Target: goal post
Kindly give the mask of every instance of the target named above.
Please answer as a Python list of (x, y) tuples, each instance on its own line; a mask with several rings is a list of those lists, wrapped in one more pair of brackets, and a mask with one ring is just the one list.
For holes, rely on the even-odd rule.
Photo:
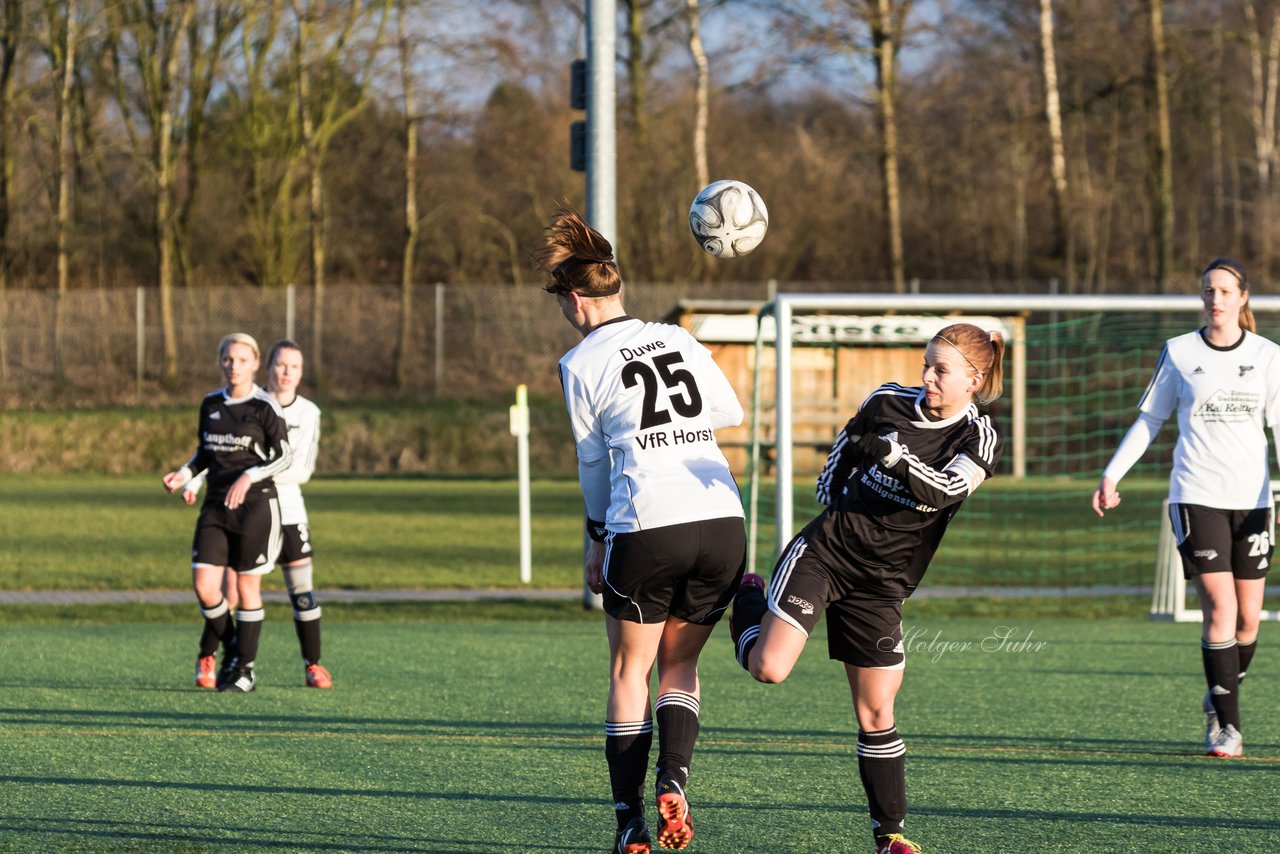
[[(766, 573), (799, 525), (820, 512), (811, 487), (826, 452), (815, 439), (824, 428), (826, 447), (859, 404), (848, 395), (851, 385), (896, 380), (918, 385), (919, 355), (927, 339), (878, 341), (867, 335), (823, 341), (813, 334), (814, 323), (828, 317), (834, 330), (847, 318), (879, 321), (847, 328), (893, 330), (895, 321), (929, 318), (941, 325), (973, 319), (988, 329), (993, 321), (1006, 332), (1005, 395), (991, 407), (1005, 434), (1005, 455), (996, 477), (966, 501), (930, 571), (928, 586), (940, 595), (964, 595), (965, 591), (1002, 591), (1004, 595), (1153, 595), (1152, 616), (1164, 615), (1154, 596), (1175, 597), (1168, 550), (1160, 545), (1170, 461), (1177, 430), (1168, 424), (1126, 480), (1126, 506), (1098, 520), (1089, 501), (1101, 471), (1136, 416), (1136, 406), (1166, 339), (1196, 328), (1203, 316), (1199, 295), (843, 294), (783, 293), (757, 309), (747, 493), (751, 569)], [(901, 348), (914, 359), (906, 376), (887, 374), (884, 361), (839, 362), (838, 351), (851, 344)], [(804, 406), (817, 389), (815, 371), (833, 388), (826, 412), (840, 417), (823, 425)], [(1264, 328), (1280, 311), (1280, 297), (1261, 296), (1249, 301)], [(1152, 552), (1162, 561), (1153, 593)]]

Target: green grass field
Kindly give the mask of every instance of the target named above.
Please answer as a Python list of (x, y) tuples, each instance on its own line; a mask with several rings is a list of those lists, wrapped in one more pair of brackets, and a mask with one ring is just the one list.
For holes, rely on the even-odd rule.
[[(316, 552), (317, 583), (332, 588), (519, 587), (517, 493), (514, 480), (385, 478), (321, 479), (307, 486), (307, 501)], [(198, 509), (163, 491), (156, 477), (6, 475), (0, 482), (0, 567), (0, 590), (181, 589), (190, 586), (189, 549)], [(581, 584), (581, 500), (575, 481), (536, 481), (533, 486), (535, 587), (563, 588)]]
[[(611, 818), (602, 743), (606, 647), (597, 621), (334, 622), (326, 628), (326, 659), (338, 683), (330, 693), (304, 690), (291, 629), (268, 622), (257, 693), (240, 697), (199, 691), (189, 685), (195, 620), (179, 625), (0, 625), (0, 851), (605, 851)], [(909, 830), (928, 852), (1275, 851), (1280, 832), (1279, 666), (1265, 642), (1243, 690), (1246, 758), (1226, 761), (1201, 758), (1200, 665), (1196, 627), (1131, 620), (1026, 620), (1008, 614), (983, 620), (909, 620), (916, 633), (897, 719), (908, 745)], [(690, 789), (698, 833), (690, 852), (869, 852), (864, 800), (856, 775), (850, 705), (840, 669), (826, 658), (821, 630), (786, 684), (756, 685), (732, 663), (726, 631), (719, 629), (703, 662), (703, 728)], [(1039, 648), (983, 650), (1003, 624)]]
[[(307, 486), (307, 500), (317, 552), (317, 579), (328, 588), (519, 587), (517, 489), (512, 479), (366, 478), (322, 478)], [(0, 482), (0, 567), (0, 590), (181, 589), (189, 585), (188, 550), (197, 510), (162, 492), (157, 477), (6, 475)], [(1075, 586), (1151, 584), (1163, 482), (1137, 480), (1126, 484), (1124, 507), (1102, 521), (1088, 508), (1093, 481), (1055, 479), (1017, 481), (995, 478), (968, 501), (952, 525), (925, 585)], [(534, 480), (532, 491), (534, 587), (563, 588), (580, 585), (582, 503), (575, 480)], [(772, 484), (766, 483), (762, 495), (759, 572), (769, 572), (773, 549)], [(797, 531), (817, 510), (807, 478), (796, 487)]]
[[(607, 666), (601, 619), (570, 602), (325, 604), (325, 660), (338, 681), (331, 693), (305, 690), (286, 606), (269, 606), (256, 694), (239, 697), (199, 691), (190, 685), (198, 623), (193, 605), (0, 606), (0, 851), (604, 851), (611, 819), (601, 735)], [(1062, 620), (1062, 599), (911, 600), (905, 610), (913, 649), (897, 717), (909, 747), (910, 832), (931, 852), (1271, 851), (1280, 835), (1280, 723), (1276, 665), (1265, 640), (1244, 690), (1246, 758), (1219, 762), (1199, 756), (1201, 675), (1196, 626), (1147, 623), (1140, 597), (1078, 599)], [(691, 852), (869, 851), (865, 806), (855, 767), (852, 713), (840, 668), (826, 660), (821, 628), (791, 679), (781, 687), (756, 685), (733, 664), (723, 628), (704, 660), (703, 728), (691, 791), (699, 828)], [(323, 479), (308, 487), (321, 591), (341, 588), (518, 587), (516, 493), (511, 480)], [(186, 554), (196, 510), (161, 492), (157, 478), (11, 475), (0, 480), (0, 590), (183, 589), (190, 583)], [(999, 511), (1008, 521), (1000, 537), (962, 528), (963, 513), (942, 549), (959, 569), (939, 571), (937, 583), (1033, 584), (1053, 576), (1044, 568), (1068, 548), (1087, 561), (1096, 553), (1124, 553), (1149, 568), (1152, 523), (1144, 506), (1159, 497), (1159, 485), (1131, 487), (1132, 515), (1094, 529), (1088, 542), (1087, 483), (994, 483), (974, 515)], [(575, 482), (547, 480), (534, 484), (534, 585), (573, 588), (580, 583), (581, 505)], [(1003, 625), (1037, 647), (990, 649)], [(1123, 584), (1103, 565), (1078, 578)], [(1007, 539), (1023, 524), (1039, 524), (1047, 535)]]

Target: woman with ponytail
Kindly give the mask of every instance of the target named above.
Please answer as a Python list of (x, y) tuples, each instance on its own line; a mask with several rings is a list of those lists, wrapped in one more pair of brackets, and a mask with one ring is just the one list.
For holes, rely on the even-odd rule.
[[(590, 543), (583, 565), (587, 587), (602, 595), (611, 662), (604, 740), (617, 826), (612, 851), (616, 854), (648, 854), (652, 843), (644, 812), (644, 788), (655, 718), (659, 744), (656, 772), (657, 841), (666, 848), (685, 849), (694, 835), (686, 789), (699, 724), (700, 696), (697, 663), (700, 651), (729, 604), (743, 570), (745, 539), (741, 498), (727, 462), (715, 441), (714, 430), (739, 424), (744, 412), (731, 386), (706, 349), (681, 327), (641, 321), (624, 313), (622, 283), (609, 242), (572, 211), (558, 213), (534, 254), (565, 317), (584, 339), (559, 361), (559, 371), (575, 440)], [(651, 711), (648, 678), (656, 661), (659, 693)]]
[(1091, 500), (1098, 516), (1121, 503), (1117, 484), (1142, 455), (1166, 420), (1176, 412), (1179, 434), (1174, 451), (1169, 496), (1169, 512), (1186, 579), (1194, 581), (1203, 614), (1201, 649), (1207, 688), (1201, 703), (1206, 717), (1205, 750), (1209, 756), (1230, 757), (1243, 755), (1239, 698), (1240, 686), (1255, 652), (1266, 576), (1272, 557), (1275, 527), (1265, 428), (1280, 424), (1280, 347), (1255, 332), (1245, 268), (1239, 261), (1222, 257), (1211, 262), (1201, 276), (1201, 293), (1207, 323), (1202, 328), (1166, 341), (1152, 378), (1139, 403), (1140, 414), (1111, 459)]
[(828, 508), (789, 543), (781, 555), (766, 592), (763, 578), (752, 573), (743, 578), (729, 623), (738, 661), (758, 682), (779, 683), (789, 675), (817, 622), (827, 613), (829, 657), (844, 664), (858, 725), (857, 750), (859, 774), (868, 802), (876, 854), (918, 854), (922, 849), (903, 835), (906, 812), (905, 746), (896, 728), (894, 701), (902, 682), (905, 663), (901, 622), (901, 603), (916, 589), (960, 504), (995, 472), (1003, 442), (993, 420), (981, 409), (1002, 394), (1003, 336), (963, 322), (942, 328), (925, 347), (922, 384), (911, 388), (888, 382), (871, 394), (837, 437), (817, 485), (818, 499)]

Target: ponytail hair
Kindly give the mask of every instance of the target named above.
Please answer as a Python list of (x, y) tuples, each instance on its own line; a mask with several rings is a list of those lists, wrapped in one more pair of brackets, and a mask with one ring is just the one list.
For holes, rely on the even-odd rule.
[[(1238, 283), (1241, 292), (1247, 295), (1249, 291), (1249, 287), (1246, 270), (1242, 262), (1228, 257), (1220, 257), (1210, 262), (1206, 267), (1201, 275), (1201, 287), (1206, 284), (1209, 273), (1215, 270), (1224, 270), (1234, 276)], [(1239, 324), (1241, 328), (1247, 331), (1256, 333), (1256, 321), (1247, 299), (1239, 311)]]
[(932, 338), (949, 344), (961, 354), (981, 379), (981, 383), (974, 396), (978, 403), (985, 406), (999, 398), (1003, 392), (1003, 358), (1006, 344), (1003, 335), (999, 330), (986, 331), (970, 323), (956, 323), (943, 328)]
[(614, 259), (612, 246), (606, 238), (584, 222), (576, 212), (568, 209), (561, 209), (546, 229), (541, 244), (532, 252), (538, 268), (550, 274), (552, 280), (543, 288), (549, 293), (560, 295), (575, 292), (585, 297), (605, 297), (619, 294), (623, 284)]

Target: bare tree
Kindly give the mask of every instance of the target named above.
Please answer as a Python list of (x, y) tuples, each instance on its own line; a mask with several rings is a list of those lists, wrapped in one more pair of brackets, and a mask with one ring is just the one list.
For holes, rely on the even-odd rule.
[(407, 31), (406, 20), (409, 8), (409, 0), (397, 0), (397, 38), (405, 137), (404, 202), (405, 230), (402, 256), (401, 283), (400, 327), (395, 358), (396, 386), (403, 391), (408, 386), (408, 371), (407, 366), (412, 330), (412, 318), (416, 253), (420, 225), (417, 204), (418, 117), (415, 100), (413, 65), (413, 46)]
[(293, 72), (274, 65), (285, 0), (245, 4), (245, 18), (240, 29), (240, 88), (231, 88), (229, 94), (236, 107), (238, 127), (236, 143), (243, 151), (247, 161), (244, 207), (254, 277), (262, 287), (279, 287), (291, 282), (300, 267), (302, 234), (295, 213), (294, 197), (302, 166), (297, 99), (276, 90), (277, 77), (288, 78)]
[(1074, 292), (1076, 285), (1075, 256), (1075, 235), (1069, 191), (1055, 47), (1053, 0), (1039, 0), (1039, 49), (1045, 94), (1045, 116), (1050, 145), (1050, 165), (1054, 206), (1055, 256), (1063, 260), (1067, 291)]
[(54, 127), (52, 138), (52, 179), (49, 185), (53, 199), (56, 257), (56, 288), (52, 329), (52, 353), (55, 376), (63, 377), (62, 344), (64, 299), (68, 288), (70, 269), (70, 243), (72, 231), (72, 193), (75, 174), (75, 150), (72, 135), (76, 102), (74, 95), (77, 72), (77, 47), (79, 40), (80, 10), (78, 0), (47, 0), (45, 7), (47, 30), (45, 45), (50, 64)]
[(697, 187), (704, 187), (710, 182), (707, 158), (707, 141), (709, 98), (709, 67), (707, 57), (701, 40), (699, 0), (686, 0), (686, 7), (689, 31), (688, 47), (696, 70), (695, 97), (695, 117), (693, 135), (693, 149)]
[[(345, 10), (332, 8), (322, 0), (290, 0), (295, 18), (294, 63), (302, 147), (308, 182), (307, 202), (310, 263), (313, 288), (312, 311), (312, 346), (308, 357), (314, 377), (318, 382), (324, 382), (323, 339), (326, 256), (326, 232), (324, 178), (324, 159), (334, 135), (363, 109), (367, 102), (369, 71), (380, 47), (392, 0), (369, 5), (350, 3)], [(316, 70), (335, 71), (348, 57), (351, 39), (371, 17), (376, 16), (374, 33), (358, 63), (359, 68), (352, 81), (353, 89), (330, 84), (313, 93), (312, 79)]]
[(1167, 74), (1165, 70), (1165, 46), (1163, 5), (1162, 0), (1147, 0), (1150, 38), (1145, 91), (1147, 95), (1148, 129), (1148, 146), (1152, 165), (1150, 180), (1156, 260), (1155, 283), (1157, 292), (1162, 293), (1166, 288), (1171, 265), (1174, 222), (1173, 174)]
[(876, 114), (879, 133), (883, 207), (886, 226), (886, 244), (889, 257), (890, 272), (896, 293), (905, 293), (905, 259), (903, 250), (898, 160), (897, 89), (898, 52), (912, 0), (888, 0), (866, 0), (876, 72)]
[(207, 15), (196, 14), (191, 17), (186, 33), (189, 69), (186, 75), (185, 125), (179, 137), (177, 159), (180, 166), (178, 177), (185, 184), (180, 194), (175, 222), (175, 251), (178, 279), (184, 284), (191, 284), (190, 242), (192, 209), (201, 183), (208, 104), (215, 82), (221, 79), (226, 45), (244, 18), (244, 4), (239, 0), (207, 0)]
[(1273, 175), (1275, 166), (1277, 130), (1276, 117), (1277, 86), (1280, 82), (1280, 7), (1275, 8), (1265, 22), (1260, 20), (1254, 0), (1242, 0), (1247, 24), (1245, 35), (1249, 47), (1252, 88), (1249, 113), (1254, 136), (1255, 166), (1258, 180), (1257, 201), (1260, 222), (1257, 254), (1261, 266), (1260, 275), (1264, 279), (1269, 277), (1273, 260)]
[[(134, 147), (148, 167), (153, 198), (152, 223), (157, 253), (156, 270), (159, 287), (163, 350), (162, 380), (171, 384), (177, 381), (177, 342), (174, 317), (173, 294), (177, 234), (174, 190), (176, 169), (175, 114), (181, 107), (180, 67), (184, 37), (196, 11), (196, 0), (178, 0), (160, 7), (146, 0), (122, 0), (107, 6), (107, 49), (121, 116)], [(148, 131), (145, 145), (136, 124), (139, 114), (146, 122)], [(126, 76), (126, 66), (136, 77), (132, 86)]]
[(12, 181), (14, 162), (12, 119), (15, 97), (15, 69), (24, 36), (23, 0), (4, 0), (0, 5), (3, 21), (0, 25), (0, 380), (7, 380), (9, 375), (8, 350), (5, 327), (7, 319), (6, 293), (10, 284), (11, 263), (9, 243), (9, 230), (13, 202)]
[(645, 50), (647, 30), (645, 18), (647, 12), (653, 4), (653, 0), (623, 0), (626, 16), (625, 36), (628, 47), (626, 62), (628, 83), (627, 98), (628, 109), (637, 149), (644, 151), (647, 146), (648, 134), (648, 91), (649, 63)]

